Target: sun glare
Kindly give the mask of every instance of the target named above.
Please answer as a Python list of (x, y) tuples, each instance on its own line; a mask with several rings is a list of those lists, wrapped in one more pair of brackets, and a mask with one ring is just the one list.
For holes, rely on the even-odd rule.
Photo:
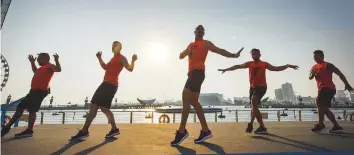
[(153, 42), (149, 43), (147, 51), (150, 53), (146, 53), (149, 55), (149, 59), (152, 61), (157, 62), (161, 62), (167, 59), (167, 54), (168, 50), (167, 46), (163, 44), (160, 42)]

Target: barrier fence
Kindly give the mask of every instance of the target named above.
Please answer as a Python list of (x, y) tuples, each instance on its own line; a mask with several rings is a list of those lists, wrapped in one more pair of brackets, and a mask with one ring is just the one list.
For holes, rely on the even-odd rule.
[[(152, 110), (148, 110), (134, 111), (124, 110), (126, 111), (112, 111), (116, 118), (116, 122), (121, 123), (180, 123), (180, 113), (158, 113)], [(312, 110), (260, 110), (265, 121), (279, 121), (277, 122), (286, 121), (313, 121), (317, 119), (316, 111)], [(85, 118), (80, 116), (80, 114), (87, 114), (87, 111), (81, 110), (83, 111), (62, 111), (56, 112), (57, 114), (53, 116), (52, 112), (40, 112), (40, 119), (37, 119), (36, 124), (84, 124)], [(224, 110), (221, 112), (205, 113), (206, 118), (208, 122), (243, 122), (249, 121), (250, 117), (250, 110)], [(346, 121), (354, 121), (354, 110), (337, 110), (335, 114), (338, 119)], [(99, 111), (95, 120), (94, 124), (103, 124), (108, 121), (103, 113)], [(197, 122), (197, 117), (196, 113), (191, 113), (189, 116), (188, 122)], [(25, 114), (19, 121), (27, 121), (27, 116)]]

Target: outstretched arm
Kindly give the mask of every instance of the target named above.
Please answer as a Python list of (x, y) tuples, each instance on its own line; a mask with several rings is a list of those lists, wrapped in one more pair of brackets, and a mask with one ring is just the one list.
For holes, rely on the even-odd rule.
[(332, 64), (330, 63), (328, 63), (327, 68), (327, 69), (331, 69), (334, 73), (338, 75), (345, 85), (346, 86), (350, 86), (346, 78), (342, 72), (336, 67)]
[(288, 68), (292, 68), (296, 70), (298, 69), (298, 66), (294, 65), (286, 64), (288, 65), (280, 66), (274, 66), (268, 63), (267, 64), (267, 69), (271, 71), (282, 71)]
[(134, 69), (136, 59), (137, 61), (137, 56), (134, 54), (132, 58), (131, 64), (129, 64), (126, 58), (126, 57), (123, 56), (121, 60), (121, 64), (129, 71), (132, 72)]
[(244, 69), (249, 67), (249, 63), (247, 61), (246, 63), (238, 65), (235, 65), (231, 67), (224, 69), (218, 69), (218, 71), (222, 71), (222, 73), (225, 73), (227, 71), (231, 71), (239, 69)]
[(215, 53), (216, 53), (225, 57), (232, 58), (237, 58), (239, 57), (241, 52), (242, 52), (243, 48), (236, 53), (236, 54), (228, 52), (227, 50), (223, 49), (220, 48), (215, 46), (212, 42), (208, 41), (207, 40), (206, 45), (207, 49)]

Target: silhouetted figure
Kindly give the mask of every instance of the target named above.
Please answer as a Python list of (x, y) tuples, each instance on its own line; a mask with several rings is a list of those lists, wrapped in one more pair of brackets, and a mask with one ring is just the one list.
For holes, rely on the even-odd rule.
[(10, 94), (7, 98), (5, 105), (6, 103), (6, 105), (10, 103), (11, 99), (11, 95)]
[(86, 97), (85, 102), (84, 108), (86, 108), (84, 109), (88, 108), (88, 97)]

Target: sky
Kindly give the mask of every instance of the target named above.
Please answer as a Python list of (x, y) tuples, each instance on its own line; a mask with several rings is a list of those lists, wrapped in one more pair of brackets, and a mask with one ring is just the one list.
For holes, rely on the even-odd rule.
[[(291, 82), (297, 95), (308, 96), (317, 96), (316, 82), (308, 80), (308, 72), (314, 64), (312, 52), (317, 49), (325, 51), (325, 59), (339, 68), (346, 76), (349, 82), (354, 85), (354, 61), (353, 43), (354, 37), (354, 1), (348, 0), (343, 0), (339, 2), (328, 0), (301, 0), (293, 1), (271, 0), (264, 1), (258, 0), (225, 0), (221, 1), (203, 0), (188, 1), (184, 0), (175, 1), (155, 0), (134, 0), (130, 1), (116, 0), (38, 0), (24, 1), (14, 0), (11, 4), (1, 32), (1, 52), (9, 62), (10, 68), (10, 76), (8, 84), (1, 93), (3, 104), (10, 93), (14, 99), (24, 96), (30, 91), (30, 83), (33, 75), (27, 55), (45, 52), (51, 54), (58, 53), (62, 68), (62, 72), (55, 74), (51, 82), (51, 94), (45, 99), (44, 104), (48, 104), (50, 96), (54, 96), (56, 104), (64, 104), (70, 102), (76, 104), (83, 104), (86, 96), (90, 98), (103, 80), (104, 72), (101, 68), (95, 55), (98, 51), (102, 50), (104, 59), (107, 63), (113, 55), (111, 51), (111, 43), (116, 40), (121, 41), (123, 45), (122, 53), (130, 62), (132, 54), (137, 54), (138, 58), (134, 72), (122, 71), (119, 78), (119, 87), (116, 96), (119, 101), (136, 101), (137, 97), (144, 99), (155, 98), (159, 101), (168, 100), (180, 100), (182, 91), (187, 78), (188, 59), (178, 60), (179, 53), (185, 49), (189, 43), (194, 41), (193, 31), (197, 25), (202, 24), (205, 28), (205, 39), (211, 41), (217, 46), (232, 52), (237, 52), (240, 48), (246, 47), (238, 59), (224, 57), (210, 52), (206, 61), (206, 78), (203, 84), (201, 93), (222, 93), (226, 98), (247, 96), (249, 91), (248, 70), (239, 70), (222, 75), (217, 69), (224, 68), (250, 61), (251, 57), (249, 53), (252, 48), (260, 48), (262, 55), (262, 59), (273, 65), (295, 64), (301, 67), (297, 71), (290, 69), (280, 72), (267, 72), (268, 91), (266, 96), (274, 98), (274, 89), (281, 87), (284, 82)], [(338, 89), (344, 89), (344, 85), (338, 77), (334, 75), (334, 81)]]

